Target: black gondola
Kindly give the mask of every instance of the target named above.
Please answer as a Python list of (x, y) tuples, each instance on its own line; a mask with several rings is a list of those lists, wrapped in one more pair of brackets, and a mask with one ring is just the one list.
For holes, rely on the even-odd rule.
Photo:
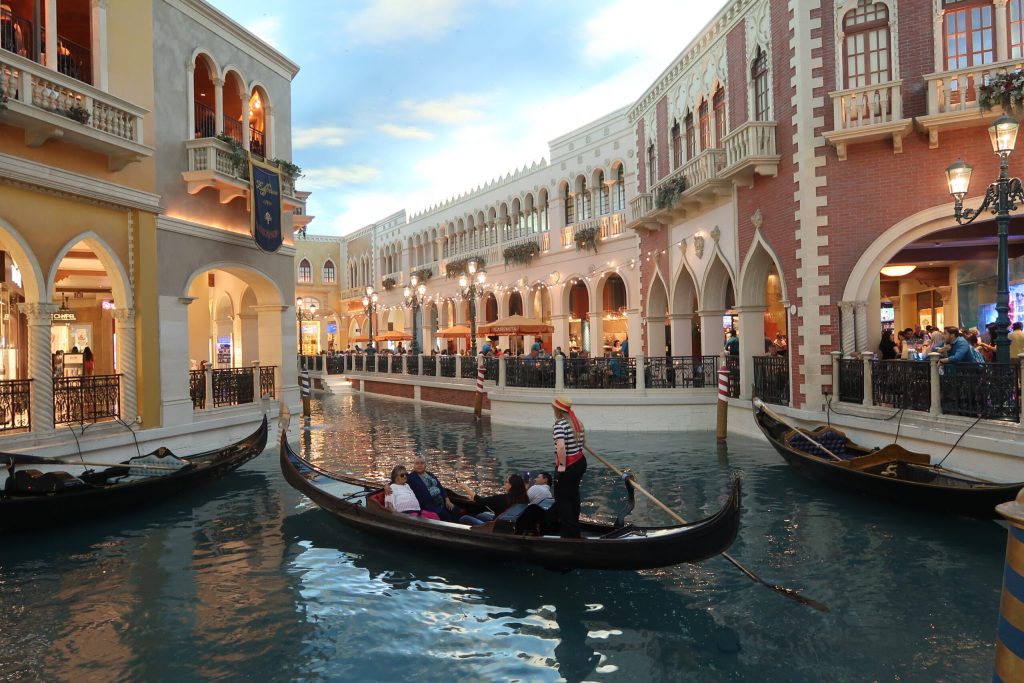
[(171, 495), (234, 470), (260, 453), (267, 444), (268, 423), (265, 415), (260, 426), (253, 434), (238, 442), (223, 448), (180, 458), (163, 447), (150, 454), (130, 459), (124, 463), (99, 466), (76, 475), (56, 470), (44, 472), (34, 469), (39, 466), (75, 466), (74, 461), (0, 452), (0, 467), (8, 469), (8, 476), (0, 495), (0, 530), (7, 531), (45, 526), (49, 524), (66, 523), (134, 508)]
[(929, 455), (909, 451), (896, 444), (889, 444), (882, 448), (869, 449), (854, 443), (842, 431), (822, 424), (812, 430), (797, 430), (783, 422), (760, 405), (753, 410), (756, 423), (772, 445), (786, 461), (800, 472), (814, 479), (859, 494), (888, 500), (896, 503), (933, 510), (980, 517), (995, 517), (995, 505), (1014, 499), (1024, 483), (995, 483), (973, 478), (932, 465)]
[[(642, 527), (626, 524), (618, 526), (581, 522), (582, 539), (565, 539), (549, 535), (539, 536), (515, 535), (510, 526), (502, 524), (503, 515), (495, 522), (477, 528), (386, 511), (379, 502), (380, 486), (365, 480), (332, 474), (316, 467), (296, 454), (282, 433), (280, 448), (280, 465), (289, 484), (349, 526), (406, 544), (422, 546), (473, 558), (484, 556), (529, 563), (560, 569), (584, 568), (633, 570), (668, 566), (688, 562), (697, 562), (720, 554), (727, 550), (737, 535), (740, 515), (741, 486), (738, 477), (733, 481), (729, 498), (722, 508), (711, 517), (682, 526)], [(462, 505), (473, 505), (463, 500)]]

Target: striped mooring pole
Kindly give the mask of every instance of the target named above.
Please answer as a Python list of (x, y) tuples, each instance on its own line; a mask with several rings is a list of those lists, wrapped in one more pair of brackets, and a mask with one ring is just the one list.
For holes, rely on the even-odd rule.
[(484, 391), (484, 356), (478, 356), (478, 365), (476, 391), (474, 410), (475, 417), (478, 421), (482, 416), (482, 410)]
[(299, 384), (303, 409), (303, 415), (308, 418), (311, 414), (311, 408), (310, 404), (311, 394), (311, 382), (308, 370), (303, 370), (299, 377)]
[(728, 394), (729, 372), (727, 366), (722, 365), (718, 372), (718, 386), (719, 390), (717, 408), (716, 443), (725, 443), (727, 436), (728, 406)]
[(1007, 519), (1009, 523), (997, 635), (995, 666), (993, 681), (999, 683), (1010, 683), (1016, 681), (1024, 681), (1024, 490), (1013, 501), (1001, 504), (996, 507), (997, 512)]

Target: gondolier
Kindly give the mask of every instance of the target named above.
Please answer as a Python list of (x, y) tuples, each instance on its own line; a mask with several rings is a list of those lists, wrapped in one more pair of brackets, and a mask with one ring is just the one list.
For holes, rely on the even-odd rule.
[(581, 503), (579, 489), (582, 478), (587, 468), (587, 462), (583, 452), (585, 441), (585, 433), (582, 425), (572, 410), (572, 400), (568, 397), (560, 394), (552, 402), (555, 419), (552, 435), (555, 443), (556, 465), (555, 495), (561, 534), (565, 538), (576, 538), (580, 537), (579, 520)]

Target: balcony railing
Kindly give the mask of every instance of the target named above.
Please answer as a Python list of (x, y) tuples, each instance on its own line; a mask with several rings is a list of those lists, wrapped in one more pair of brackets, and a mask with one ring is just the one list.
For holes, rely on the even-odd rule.
[(120, 375), (102, 375), (98, 376), (60, 377), (53, 379), (53, 391), (54, 425), (93, 422), (103, 419), (120, 417), (119, 398), (119, 385)]
[(902, 97), (901, 80), (891, 82), (832, 92), (831, 96), (834, 113), (834, 130), (841, 131), (856, 129), (862, 130), (899, 121), (903, 118), (902, 113)]
[(940, 381), (941, 411), (945, 414), (1016, 422), (1020, 422), (1021, 363), (993, 364), (959, 364), (943, 366)]
[(864, 399), (864, 362), (858, 359), (841, 359), (839, 368), (838, 395), (840, 401), (861, 404)]
[(0, 9), (0, 48), (30, 59), (35, 54), (34, 43), (35, 32), (31, 21), (17, 15), (6, 9)]
[(767, 121), (748, 121), (723, 138), (723, 144), (725, 148), (725, 167), (722, 172), (722, 177), (737, 178), (743, 177), (748, 180), (754, 175), (776, 176), (781, 155), (777, 153), (775, 135), (776, 123)]
[(645, 384), (647, 388), (717, 388), (717, 374), (718, 356), (665, 356), (646, 359), (647, 369), (645, 377)]
[(555, 388), (555, 373), (554, 358), (541, 358), (537, 359), (527, 358), (507, 358), (506, 363), (506, 386), (528, 388)]
[(437, 356), (422, 356), (422, 376), (437, 376)]
[(726, 389), (728, 397), (737, 399), (740, 395), (741, 383), (739, 358), (736, 356), (727, 356), (725, 360), (725, 366), (727, 370), (727, 380)]
[(784, 356), (753, 356), (754, 395), (761, 398), (764, 402), (780, 405), (788, 405), (790, 400), (789, 371), (788, 357)]
[(8, 98), (7, 109), (4, 114), (4, 123), (26, 129), (25, 141), (28, 146), (39, 146), (54, 138), (106, 155), (110, 170), (119, 170), (130, 163), (151, 155), (154, 151), (142, 143), (143, 120), (146, 110), (66, 75), (45, 67), (10, 51), (0, 51), (0, 94)]
[(969, 67), (964, 69), (934, 73), (924, 76), (927, 87), (927, 115), (916, 117), (917, 125), (929, 133), (929, 144), (932, 149), (938, 146), (938, 136), (941, 131), (974, 126), (986, 126), (998, 115), (998, 111), (984, 112), (978, 104), (980, 86), (994, 75), (1024, 68), (1024, 63), (1017, 59), (1000, 62)]
[(195, 138), (203, 138), (214, 137), (216, 134), (216, 117), (214, 109), (199, 101), (194, 101)]
[(931, 401), (930, 390), (930, 363), (917, 361), (907, 362), (896, 360), (874, 361), (872, 365), (872, 394), (873, 404), (919, 411), (929, 411)]
[[(234, 151), (228, 143), (216, 138), (202, 138), (186, 141), (189, 165), (188, 171), (182, 173), (190, 194), (195, 194), (205, 188), (216, 188), (220, 195), (219, 199), (221, 203), (227, 203), (238, 197), (248, 197), (250, 190), (248, 164), (243, 162), (236, 165)], [(288, 211), (305, 206), (304, 200), (297, 198), (293, 180), (282, 174), (281, 181), (282, 205)]]
[(225, 406), (253, 403), (255, 397), (254, 368), (222, 368), (212, 370), (212, 382), (213, 404), (214, 408)]
[(339, 374), (345, 374), (347, 356), (341, 355), (336, 355), (334, 356), (328, 356), (326, 363), (326, 371), (328, 375)]
[(461, 356), (461, 377), (464, 379), (476, 379), (477, 375), (477, 367), (478, 369), (477, 359), (471, 356)]
[(266, 151), (265, 136), (263, 131), (251, 126), (250, 127), (250, 151), (255, 154), (261, 157), (266, 157)]
[(0, 432), (24, 429), (31, 429), (30, 392), (31, 380), (8, 380), (0, 382)]
[(201, 410), (206, 408), (206, 371), (202, 370), (189, 370), (189, 391), (194, 410)]
[(225, 114), (224, 117), (224, 134), (236, 142), (240, 147), (242, 144), (242, 122)]
[(633, 198), (630, 202), (630, 212), (632, 221), (641, 220), (653, 212), (654, 204), (653, 195), (650, 193), (642, 193)]
[(636, 357), (604, 357), (586, 358), (565, 358), (564, 383), (566, 389), (591, 389), (595, 388), (610, 389), (636, 389)]

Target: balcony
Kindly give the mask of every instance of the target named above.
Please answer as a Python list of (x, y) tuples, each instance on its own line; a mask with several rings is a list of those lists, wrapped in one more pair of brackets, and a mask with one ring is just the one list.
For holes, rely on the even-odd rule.
[(912, 121), (903, 117), (901, 80), (887, 83), (834, 92), (830, 93), (834, 111), (834, 130), (823, 134), (827, 141), (835, 146), (840, 160), (846, 159), (848, 145), (887, 139), (891, 139), (894, 154), (902, 153), (902, 140), (911, 131)]
[[(226, 204), (239, 197), (248, 200), (250, 189), (247, 160), (237, 160), (231, 145), (217, 138), (201, 138), (185, 142), (188, 153), (189, 170), (181, 174), (187, 184), (189, 194), (196, 194), (207, 187), (218, 191), (220, 203)], [(305, 198), (295, 188), (294, 179), (282, 174), (281, 179), (282, 207), (287, 212), (292, 212), (297, 209), (305, 210)]]
[(119, 171), (129, 164), (151, 156), (154, 150), (143, 144), (143, 118), (148, 111), (93, 87), (81, 81), (38, 64), (14, 53), (0, 51), (0, 94), (8, 98), (7, 109), (0, 116), (4, 124), (24, 129), (25, 144), (30, 147), (37, 147), (56, 139), (107, 156), (110, 171)]
[(960, 70), (943, 72), (926, 75), (928, 114), (915, 119), (918, 127), (929, 135), (929, 148), (938, 148), (939, 132), (974, 127), (987, 127), (1000, 113), (995, 110), (987, 113), (978, 106), (978, 88), (992, 75), (1024, 68), (1022, 61), (1005, 61), (992, 64), (981, 65)]
[[(722, 176), (726, 166), (726, 150), (722, 148), (711, 148), (701, 152), (688, 162), (653, 186), (651, 193), (637, 195), (630, 204), (632, 218), (627, 226), (632, 229), (657, 230), (687, 216), (692, 211), (700, 211), (705, 205), (715, 203), (721, 197), (730, 195), (732, 191), (732, 180)], [(656, 199), (659, 193), (681, 178), (685, 179), (686, 189), (671, 199), (671, 205), (658, 209)]]
[(776, 149), (775, 134), (776, 122), (748, 121), (723, 138), (726, 160), (721, 176), (731, 180), (738, 185), (748, 187), (752, 185), (754, 175), (776, 177), (780, 158)]
[[(605, 240), (614, 238), (624, 233), (626, 221), (623, 212), (617, 212), (588, 219), (563, 227), (561, 231), (561, 248), (575, 247), (575, 235), (585, 229), (595, 229), (599, 240)], [(547, 251), (546, 245), (542, 244), (542, 251)]]

